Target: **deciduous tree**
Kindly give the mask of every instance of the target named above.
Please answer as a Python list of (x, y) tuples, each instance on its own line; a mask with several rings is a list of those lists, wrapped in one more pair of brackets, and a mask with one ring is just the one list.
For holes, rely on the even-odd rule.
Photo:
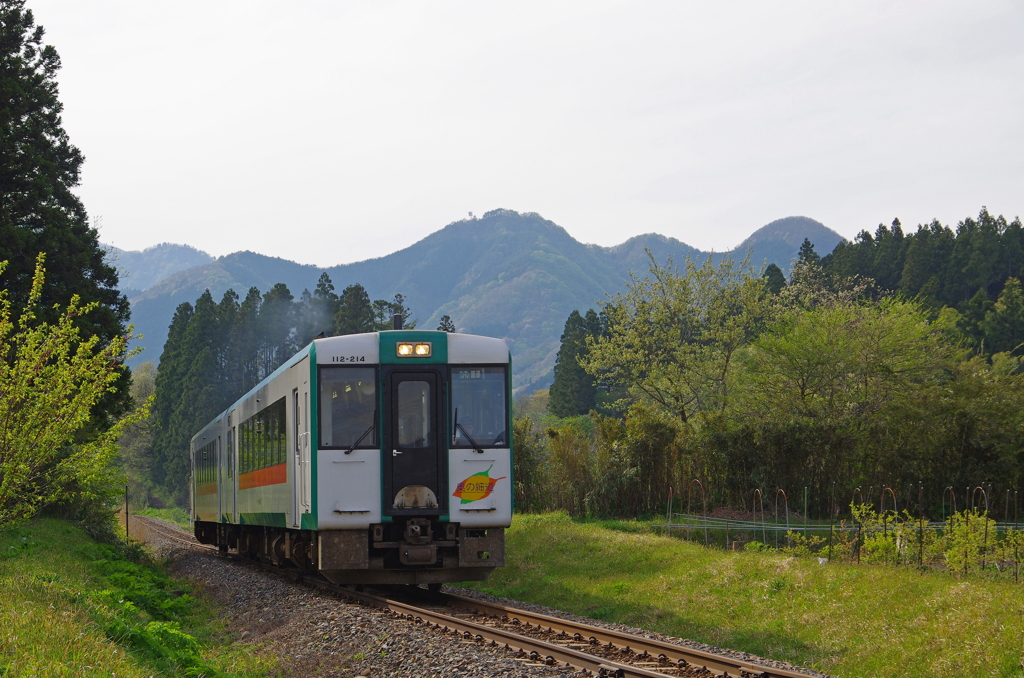
[[(42, 255), (38, 256), (29, 291), (17, 321), (12, 316), (12, 305), (7, 290), (0, 291), (0, 466), (0, 524), (10, 524), (30, 516), (43, 505), (60, 500), (82, 501), (96, 498), (82, 495), (108, 488), (110, 463), (116, 454), (116, 439), (125, 427), (145, 415), (144, 409), (122, 420), (97, 437), (83, 443), (75, 439), (90, 422), (92, 408), (115, 387), (121, 375), (118, 368), (129, 355), (126, 334), (104, 342), (98, 335), (84, 336), (76, 321), (80, 316), (97, 310), (98, 302), (84, 303), (74, 294), (53, 323), (35, 315), (45, 287)], [(0, 263), (0, 276), (7, 265)]]
[(608, 334), (595, 341), (583, 365), (590, 374), (626, 388), (634, 399), (650, 400), (686, 424), (698, 413), (720, 411), (726, 407), (729, 397), (728, 378), (738, 351), (758, 333), (770, 307), (763, 281), (751, 276), (744, 263), (738, 264), (726, 258), (716, 267), (709, 258), (701, 266), (688, 259), (682, 272), (670, 261), (663, 267), (651, 257), (649, 275), (643, 278), (633, 276), (626, 292), (613, 298), (605, 309), (608, 319)]
[(758, 394), (758, 416), (808, 417), (833, 421), (850, 416), (866, 417), (908, 396), (911, 391), (939, 375), (942, 368), (952, 361), (953, 355), (938, 329), (930, 324), (926, 312), (913, 302), (888, 298), (876, 303), (844, 303), (807, 310), (795, 309), (776, 321), (752, 346), (752, 385)]

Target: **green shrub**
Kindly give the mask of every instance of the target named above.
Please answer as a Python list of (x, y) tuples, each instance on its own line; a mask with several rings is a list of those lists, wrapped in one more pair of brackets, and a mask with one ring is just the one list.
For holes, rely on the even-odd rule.
[(780, 550), (785, 553), (796, 556), (816, 555), (827, 542), (827, 537), (810, 534), (803, 534), (792, 531), (787, 531), (787, 538), (788, 545)]
[(945, 561), (949, 570), (966, 574), (980, 571), (993, 564), (997, 537), (995, 521), (987, 517), (987, 513), (972, 509), (952, 515), (949, 520), (946, 535)]

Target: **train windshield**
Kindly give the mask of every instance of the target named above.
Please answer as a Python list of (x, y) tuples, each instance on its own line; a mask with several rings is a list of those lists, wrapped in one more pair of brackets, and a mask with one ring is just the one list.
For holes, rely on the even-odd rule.
[(453, 367), (451, 381), (453, 425), (453, 447), (473, 447), (475, 443), (482, 447), (508, 447), (507, 418), (507, 392), (506, 371), (505, 367)]
[(378, 447), (378, 432), (375, 427), (376, 393), (376, 377), (374, 368), (326, 367), (320, 370), (320, 414), (319, 423), (321, 448), (374, 448)]

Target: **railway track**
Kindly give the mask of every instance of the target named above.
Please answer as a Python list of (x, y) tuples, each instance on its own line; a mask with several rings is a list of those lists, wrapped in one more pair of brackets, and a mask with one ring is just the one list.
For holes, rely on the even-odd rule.
[[(533, 612), (449, 594), (431, 594), (421, 589), (413, 589), (403, 596), (416, 604), (333, 584), (321, 578), (297, 571), (278, 568), (253, 560), (228, 555), (232, 559), (287, 576), (295, 580), (392, 613), (397, 618), (412, 623), (425, 624), (441, 633), (456, 635), (465, 641), (506, 648), (514, 656), (534, 663), (570, 667), (595, 675), (628, 678), (701, 677), (716, 676), (772, 678), (807, 678), (807, 673), (753, 664), (736, 658), (685, 647), (662, 641)], [(178, 528), (153, 518), (133, 516), (133, 521), (163, 538), (190, 547), (218, 553), (218, 548), (200, 544)]]

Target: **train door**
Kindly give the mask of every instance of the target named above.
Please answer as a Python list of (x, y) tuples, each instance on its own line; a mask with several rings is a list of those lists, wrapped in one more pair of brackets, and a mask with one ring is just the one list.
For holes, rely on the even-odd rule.
[(221, 438), (219, 435), (216, 440), (216, 444), (214, 453), (215, 457), (214, 461), (217, 472), (217, 496), (218, 500), (217, 505), (217, 522), (223, 522), (223, 515), (225, 503), (226, 479), (226, 470), (222, 462), (223, 456), (221, 449)]
[(292, 418), (293, 424), (291, 437), (293, 442), (291, 479), (292, 501), (292, 527), (299, 527), (301, 518), (302, 473), (301, 444), (301, 412), (298, 389), (294, 389), (292, 395)]
[(437, 372), (425, 371), (392, 371), (388, 377), (389, 393), (387, 400), (388, 412), (389, 454), (385, 454), (385, 506), (387, 514), (398, 515), (410, 509), (430, 513), (442, 514), (447, 504), (447, 471), (444, 462), (444, 432), (440, 415), (440, 379)]
[(196, 517), (196, 491), (195, 484), (196, 480), (195, 465), (195, 454), (194, 449), (190, 451), (190, 470), (188, 478), (189, 493), (190, 523), (194, 524)]
[(223, 510), (226, 515), (227, 522), (236, 522), (236, 491), (235, 470), (234, 427), (228, 428), (226, 450), (225, 454), (226, 476), (226, 482), (224, 486), (225, 501)]
[(309, 409), (309, 391), (303, 393), (303, 418), (300, 451), (300, 470), (301, 498), (300, 503), (301, 507), (304, 512), (311, 510), (310, 486), (310, 452)]

